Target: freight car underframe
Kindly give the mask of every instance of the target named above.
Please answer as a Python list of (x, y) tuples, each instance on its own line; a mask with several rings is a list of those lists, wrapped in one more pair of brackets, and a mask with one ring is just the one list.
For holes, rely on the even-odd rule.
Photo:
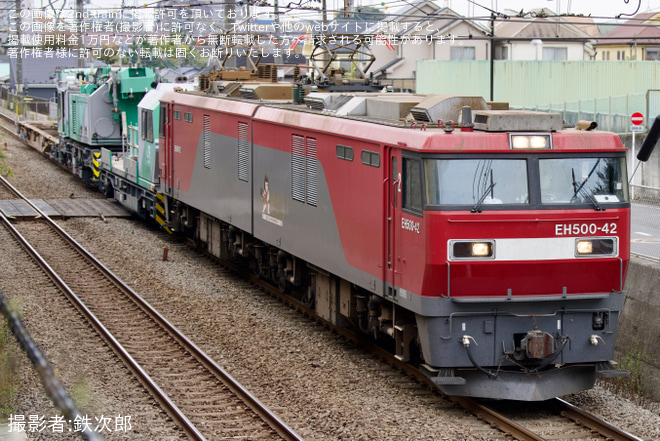
[(87, 183), (96, 187), (108, 198), (113, 198), (128, 210), (143, 219), (155, 219), (162, 227), (162, 223), (158, 219), (157, 212), (159, 205), (156, 186), (150, 191), (136, 184), (137, 176), (137, 171), (126, 170), (122, 172), (125, 177), (112, 170), (112, 160), (111, 155), (121, 151), (121, 147), (103, 148), (92, 148), (69, 139), (62, 139), (58, 148), (53, 148), (50, 153), (51, 158), (64, 165), (74, 174)]
[(623, 306), (623, 294), (618, 292), (579, 296), (562, 294), (541, 299), (530, 296), (524, 299), (482, 299), (475, 301), (457, 298), (429, 298), (406, 293), (411, 302), (404, 307), (397, 305), (396, 300), (379, 296), (293, 256), (273, 245), (265, 243), (225, 222), (209, 216), (183, 204), (174, 202), (171, 207), (169, 227), (192, 236), (213, 255), (221, 259), (235, 260), (252, 269), (255, 274), (274, 283), (316, 311), (319, 316), (337, 326), (357, 329), (378, 341), (400, 360), (417, 364), (446, 394), (530, 401), (540, 401), (592, 388), (597, 377), (610, 377), (628, 375), (625, 371), (615, 369), (611, 363), (615, 343), (618, 315)]
[[(102, 146), (87, 145), (68, 138), (60, 138), (58, 145), (53, 146), (50, 152), (50, 158), (55, 160), (60, 163), (66, 165), (71, 171), (85, 182), (89, 184), (98, 185), (99, 181), (100, 163), (99, 159), (103, 149), (113, 152), (122, 152), (122, 145)], [(95, 158), (96, 156), (97, 162), (95, 163)]]

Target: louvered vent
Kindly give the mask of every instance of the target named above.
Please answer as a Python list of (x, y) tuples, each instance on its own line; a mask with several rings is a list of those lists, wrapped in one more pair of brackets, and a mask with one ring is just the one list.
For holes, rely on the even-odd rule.
[(246, 99), (258, 100), (259, 98), (256, 93), (255, 89), (251, 88), (240, 88), (239, 91), (242, 97)]
[(336, 98), (328, 105), (327, 105), (325, 109), (331, 111), (335, 111), (339, 109), (345, 104), (349, 101), (354, 98), (354, 96), (346, 95), (340, 95), (340, 96)]
[(411, 113), (415, 121), (425, 122), (430, 123), (431, 121), (427, 111), (423, 109), (419, 109), (411, 108)]
[(248, 182), (249, 158), (249, 147), (248, 124), (243, 122), (238, 122), (238, 133), (239, 137), (238, 142), (238, 179), (244, 181)]
[(72, 106), (71, 110), (72, 110), (71, 114), (72, 122), (72, 133), (74, 134), (78, 134), (78, 130), (77, 111), (77, 102), (74, 100), (72, 100)]
[(306, 192), (307, 190), (306, 201), (309, 205), (316, 206), (317, 204), (317, 147), (315, 138), (307, 138), (306, 143)]
[(474, 123), (479, 124), (487, 124), (488, 120), (488, 116), (484, 114), (478, 114), (480, 115), (476, 115), (474, 119)]
[(296, 135), (292, 135), (291, 175), (291, 185), (292, 199), (305, 203), (305, 144), (303, 136)]
[(210, 115), (203, 115), (203, 149), (204, 157), (203, 159), (205, 168), (210, 169), (211, 167), (211, 154), (210, 131)]

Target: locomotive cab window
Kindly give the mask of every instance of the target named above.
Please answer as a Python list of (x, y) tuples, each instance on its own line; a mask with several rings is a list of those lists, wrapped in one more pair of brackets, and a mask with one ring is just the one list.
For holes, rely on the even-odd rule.
[(621, 157), (563, 157), (565, 158), (539, 159), (541, 199), (542, 204), (590, 204), (597, 207), (601, 204), (627, 202), (629, 200), (625, 159)]
[(174, 120), (181, 120), (181, 111), (179, 110), (174, 110), (173, 113)]
[(421, 215), (422, 209), (422, 189), (421, 180), (420, 159), (403, 158), (402, 177), (402, 208)]

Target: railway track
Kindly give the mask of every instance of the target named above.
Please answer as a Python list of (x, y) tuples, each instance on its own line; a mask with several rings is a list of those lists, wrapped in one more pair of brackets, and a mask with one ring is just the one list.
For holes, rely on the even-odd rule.
[[(13, 222), (2, 215), (2, 223), (88, 321), (168, 414), (192, 440), (228, 438), (300, 440), (300, 437), (163, 318), (126, 285), (83, 249), (60, 228), (43, 214), (38, 218)], [(11, 187), (7, 181), (2, 179), (3, 185)]]
[[(538, 403), (476, 400), (467, 397), (445, 396), (445, 398), (474, 416), (479, 420), (484, 421), (501, 431), (507, 439), (513, 438), (522, 441), (543, 441), (547, 440), (578, 441), (594, 441), (598, 440), (619, 441), (643, 441), (642, 439), (623, 430), (561, 399), (556, 399)], [(345, 328), (337, 328), (329, 322), (315, 315), (313, 310), (238, 266), (231, 263), (220, 261), (222, 265), (250, 280), (252, 285), (296, 309), (324, 326), (332, 329), (339, 334), (382, 359), (395, 368), (405, 373), (439, 394), (444, 395), (428, 377), (412, 365), (399, 361), (390, 352), (367, 340), (363, 336)]]

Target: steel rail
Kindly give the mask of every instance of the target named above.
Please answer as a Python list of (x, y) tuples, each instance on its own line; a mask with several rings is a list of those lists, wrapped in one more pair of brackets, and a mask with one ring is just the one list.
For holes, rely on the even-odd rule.
[(599, 418), (582, 410), (560, 398), (555, 398), (554, 401), (561, 408), (561, 415), (574, 421), (576, 424), (587, 427), (592, 430), (597, 432), (609, 440), (616, 441), (643, 441), (643, 439), (635, 436), (619, 428), (614, 426)]
[[(143, 299), (78, 243), (35, 205), (23, 198), (53, 229), (67, 241), (89, 262), (169, 334), (238, 397), (272, 429), (287, 441), (303, 441), (300, 437), (256, 398), (177, 329)], [(167, 413), (192, 439), (199, 440), (207, 439), (198, 430), (138, 364), (76, 295), (31, 246), (1, 213), (3, 220), (8, 226), (12, 234), (48, 275), (57, 287), (61, 289), (72, 303), (132, 371), (148, 391), (152, 394)], [(0, 176), (2, 183), (12, 188), (10, 183)]]

